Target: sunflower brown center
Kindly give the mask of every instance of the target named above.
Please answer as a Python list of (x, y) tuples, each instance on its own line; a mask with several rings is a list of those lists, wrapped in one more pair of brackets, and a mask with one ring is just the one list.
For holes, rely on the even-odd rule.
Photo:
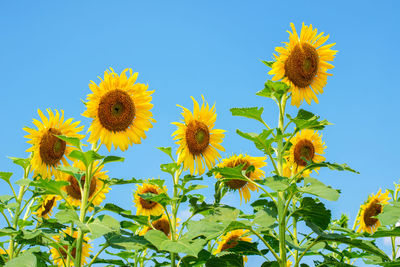
[[(78, 182), (76, 178), (71, 175), (68, 178), (70, 185), (66, 186), (66, 190), (68, 195), (73, 198), (77, 200), (81, 200), (82, 195), (81, 194), (81, 189)], [(92, 197), (95, 192), (96, 186), (96, 178), (94, 177), (92, 177), (89, 190), (89, 198)], [(85, 174), (81, 179), (81, 182), (82, 188), (85, 184)]]
[(49, 128), (43, 135), (40, 141), (39, 152), (42, 161), (47, 165), (55, 166), (61, 159), (64, 155), (64, 154), (66, 147), (66, 142), (56, 137), (55, 135), (61, 135), (62, 133), (58, 130), (53, 128)]
[(238, 245), (238, 241), (240, 240), (239, 236), (235, 235), (233, 237), (232, 235), (229, 239), (228, 238), (222, 246), (221, 251), (223, 251), (227, 250), (231, 248), (233, 248)]
[[(147, 209), (151, 209), (158, 203), (150, 200), (146, 200), (140, 197), (140, 201), (142, 208)], [(149, 193), (158, 194), (157, 190), (152, 188), (150, 188), (145, 191), (141, 193), (144, 194)]]
[(198, 155), (204, 152), (207, 147), (208, 147), (210, 139), (209, 129), (208, 129), (207, 125), (202, 122), (198, 121), (192, 121), (187, 125), (186, 134), (186, 139), (188, 147), (190, 153), (194, 155)]
[(292, 83), (298, 87), (303, 88), (308, 86), (312, 84), (313, 79), (317, 73), (319, 65), (319, 56), (317, 50), (311, 45), (306, 43), (302, 43), (295, 46), (286, 60), (284, 65), (285, 73), (287, 77)]
[(294, 159), (297, 165), (302, 166), (306, 166), (307, 162), (303, 159), (304, 157), (307, 161), (311, 161), (313, 158), (315, 153), (315, 149), (313, 143), (310, 141), (306, 139), (302, 139), (295, 145), (294, 152)]
[(382, 205), (378, 202), (380, 201), (376, 200), (370, 204), (364, 212), (364, 221), (366, 225), (366, 226), (370, 227), (375, 225), (378, 221), (378, 219), (377, 218), (373, 218), (371, 217), (376, 216), (382, 212)]
[(169, 223), (167, 219), (160, 219), (152, 223), (152, 226), (157, 230), (162, 231), (168, 238), (168, 236), (170, 233), (170, 227)]
[[(247, 184), (247, 181), (238, 179), (233, 179), (226, 182), (225, 183), (229, 188), (235, 190), (239, 189), (243, 187)], [(238, 160), (234, 162), (229, 162), (227, 165), (227, 167), (235, 167), (244, 164), (242, 170), (246, 170), (250, 165), (250, 164), (248, 161), (241, 159)], [(251, 174), (249, 172), (245, 174), (247, 175)]]
[(108, 130), (115, 132), (123, 131), (127, 129), (132, 123), (135, 117), (136, 112), (135, 105), (131, 97), (128, 93), (124, 91), (119, 89), (115, 89), (105, 94), (100, 100), (98, 108), (98, 117), (102, 126)]
[[(65, 245), (64, 244), (63, 249), (59, 249), (61, 256), (65, 259), (67, 259), (67, 253), (64, 251), (68, 251), (68, 249), (69, 249), (67, 245)], [(71, 252), (70, 252), (72, 257), (75, 258), (76, 254), (76, 248), (73, 248)]]
[(45, 203), (43, 207), (43, 210), (40, 215), (43, 216), (44, 216), (50, 212), (53, 206), (55, 201), (55, 197), (52, 198)]

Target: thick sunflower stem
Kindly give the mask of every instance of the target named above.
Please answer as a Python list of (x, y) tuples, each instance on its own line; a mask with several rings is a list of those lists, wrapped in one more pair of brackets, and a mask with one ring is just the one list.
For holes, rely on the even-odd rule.
[[(172, 212), (172, 217), (170, 221), (172, 225), (171, 226), (171, 237), (172, 241), (176, 241), (176, 229), (177, 211), (178, 213), (177, 206), (177, 199), (178, 191), (179, 177), (182, 169), (178, 169), (175, 173), (173, 177), (174, 188), (173, 189), (173, 199), (174, 199), (171, 206)], [(171, 267), (175, 267), (176, 265), (176, 253), (171, 253)]]
[[(285, 235), (286, 233), (286, 211), (285, 207), (286, 201), (285, 196), (285, 192), (280, 191), (278, 194), (278, 210), (279, 232), (279, 244), (280, 266), (285, 267), (287, 266), (286, 245)], [(282, 135), (284, 134), (284, 120), (285, 108), (287, 99), (287, 95), (284, 95), (281, 100), (279, 104), (279, 122), (278, 127)], [(279, 171), (278, 175), (283, 176), (283, 153), (284, 155), (283, 147), (284, 149), (283, 143), (283, 139), (279, 139), (277, 146), (278, 171)]]
[[(21, 208), (22, 199), (25, 192), (25, 186), (21, 186), (19, 192), (17, 199), (16, 198), (17, 205), (13, 220), (13, 228), (16, 229), (17, 229), (18, 225), (19, 216), (21, 212), (20, 210)], [(13, 257), (14, 255), (14, 243), (15, 237), (13, 236), (10, 241), (9, 248), (9, 257), (10, 261)]]
[[(86, 170), (85, 179), (85, 181), (83, 191), (80, 208), (80, 215), (79, 219), (81, 223), (85, 223), (86, 214), (88, 207), (88, 200), (90, 191), (90, 187), (92, 176), (92, 171), (93, 163), (90, 163)], [(76, 243), (76, 252), (75, 261), (74, 265), (77, 267), (81, 267), (82, 258), (82, 254), (83, 236), (84, 234), (81, 228), (79, 226), (78, 231), (78, 235)]]

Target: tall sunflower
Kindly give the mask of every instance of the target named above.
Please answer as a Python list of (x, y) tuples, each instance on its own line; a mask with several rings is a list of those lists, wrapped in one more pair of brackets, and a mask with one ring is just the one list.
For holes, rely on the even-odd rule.
[(62, 198), (56, 195), (46, 195), (41, 198), (40, 203), (41, 203), (39, 208), (34, 212), (38, 217), (48, 219), (52, 212), (52, 210), (56, 205), (57, 207), (57, 201), (61, 199)]
[[(289, 155), (286, 159), (291, 168), (294, 173), (297, 173), (303, 169), (308, 163), (304, 160), (311, 161), (316, 163), (323, 162), (326, 158), (319, 154), (324, 154), (325, 145), (317, 131), (306, 129), (298, 133), (290, 141), (292, 145), (289, 151)], [(310, 173), (303, 173), (303, 177)]]
[[(50, 253), (55, 265), (60, 266), (66, 266), (67, 255), (68, 254), (64, 251), (69, 249), (69, 245), (63, 245), (61, 249), (61, 247), (56, 248), (54, 247), (50, 249)], [(83, 238), (81, 265), (82, 265), (86, 264), (90, 254), (92, 246), (87, 242), (89, 242), (89, 238), (85, 234)], [(74, 231), (72, 232), (70, 228), (66, 228), (62, 234), (62, 235), (66, 236), (67, 234), (72, 237), (72, 238), (77, 239), (78, 235), (78, 231)], [(57, 241), (57, 243), (61, 243), (61, 237), (58, 235), (52, 237)], [(73, 248), (71, 252), (70, 252), (72, 257), (75, 258), (76, 254), (76, 248)], [(72, 267), (73, 265), (74, 267), (74, 259), (71, 259), (70, 263)]]
[(382, 194), (380, 189), (376, 195), (369, 196), (367, 202), (361, 205), (359, 213), (355, 223), (360, 227), (357, 230), (357, 232), (363, 232), (365, 231), (371, 234), (376, 231), (376, 230), (381, 224), (379, 220), (373, 217), (379, 215), (382, 211), (384, 205), (388, 204), (388, 202), (391, 198), (389, 196), (389, 190)]
[(149, 183), (145, 183), (141, 185), (138, 185), (136, 190), (134, 194), (134, 202), (137, 209), (137, 214), (149, 216), (152, 215), (156, 216), (160, 215), (164, 212), (163, 209), (162, 205), (156, 202), (150, 200), (146, 200), (139, 196), (142, 194), (150, 193), (157, 194), (166, 193), (167, 191), (166, 185), (162, 188), (154, 184)]
[(224, 130), (217, 129), (213, 129), (216, 120), (215, 105), (210, 108), (207, 102), (206, 103), (202, 95), (203, 103), (201, 107), (200, 107), (197, 101), (192, 97), (194, 105), (193, 109), (193, 113), (185, 107), (180, 106), (183, 110), (182, 114), (184, 119), (184, 123), (177, 122), (173, 122), (178, 128), (172, 135), (179, 146), (177, 151), (178, 157), (177, 162), (179, 164), (183, 162), (183, 166), (185, 170), (189, 169), (192, 174), (197, 174), (202, 175), (205, 170), (205, 164), (209, 170), (216, 164), (217, 160), (221, 157), (218, 150), (225, 151), (224, 147), (221, 146), (224, 136)]
[[(239, 230), (234, 230), (225, 234), (225, 235), (221, 237), (219, 241), (216, 241), (218, 245), (217, 250), (216, 248), (215, 254), (219, 253), (228, 249), (236, 247), (239, 243), (237, 242), (242, 241), (251, 242), (252, 240), (250, 237), (246, 236), (249, 232), (248, 230), (238, 229)], [(247, 262), (247, 256), (244, 256), (244, 261)]]
[(317, 94), (323, 93), (323, 88), (327, 82), (327, 76), (333, 75), (326, 72), (334, 67), (327, 61), (333, 61), (335, 54), (338, 52), (330, 49), (336, 44), (322, 45), (328, 40), (329, 35), (323, 36), (323, 32), (317, 35), (317, 29), (312, 27), (312, 25), (308, 26), (302, 25), (300, 38), (293, 23), (289, 23), (293, 32), (289, 32), (289, 43), (284, 42), (286, 47), (278, 47), (275, 49), (278, 55), (274, 55), (276, 61), (272, 66), (272, 70), (268, 73), (275, 76), (271, 79), (274, 81), (281, 80), (290, 86), (290, 90), (292, 94), (291, 104), (299, 107), (304, 99), (310, 105), (312, 99), (318, 104)]
[[(92, 201), (92, 205), (96, 206), (100, 205), (105, 198), (105, 194), (108, 193), (111, 188), (101, 180), (107, 180), (108, 178), (107, 171), (102, 171), (104, 164), (98, 167), (99, 163), (97, 160), (93, 165), (93, 170), (97, 171), (92, 175), (89, 190), (89, 196), (88, 201)], [(74, 206), (80, 206), (81, 204), (82, 195), (83, 189), (82, 191), (77, 180), (74, 176), (64, 173), (60, 176), (60, 180), (66, 181), (70, 183), (69, 185), (63, 187), (63, 189), (67, 195), (67, 199), (70, 204)], [(79, 169), (84, 172), (85, 170), (85, 166), (83, 162), (79, 161), (74, 161), (72, 166)], [(81, 179), (82, 188), (84, 187), (86, 180), (85, 174)]]
[(78, 126), (80, 122), (72, 122), (72, 118), (64, 121), (64, 112), (62, 109), (60, 114), (57, 110), (54, 114), (50, 109), (46, 109), (50, 118), (46, 117), (41, 110), (37, 110), (42, 122), (33, 118), (33, 122), (37, 129), (38, 130), (26, 127), (22, 129), (29, 133), (29, 134), (24, 137), (30, 139), (26, 142), (32, 145), (27, 151), (33, 153), (31, 161), (35, 176), (39, 175), (44, 179), (49, 178), (53, 175), (57, 175), (56, 167), (62, 163), (68, 164), (66, 159), (73, 148), (69, 146), (66, 142), (56, 137), (55, 135), (62, 135), (72, 137), (83, 138), (83, 135), (78, 134), (83, 128), (83, 126)]
[[(217, 165), (221, 168), (226, 167), (235, 167), (240, 165), (244, 165), (242, 170), (246, 170), (249, 166), (254, 166), (254, 171), (247, 173), (247, 177), (252, 180), (258, 180), (265, 176), (265, 172), (260, 169), (266, 165), (266, 157), (253, 157), (246, 155), (239, 154), (238, 156), (234, 155), (230, 158), (224, 159)], [(250, 191), (254, 191), (259, 189), (255, 185), (244, 180), (236, 179), (232, 179), (224, 182), (229, 189), (234, 191), (238, 190), (240, 195), (241, 201), (243, 197), (246, 203), (249, 201), (251, 196)], [(216, 174), (215, 178), (219, 179), (224, 178), (220, 174)]]
[(98, 140), (110, 150), (113, 143), (115, 149), (119, 148), (124, 152), (132, 143), (140, 144), (142, 139), (146, 138), (145, 132), (152, 128), (155, 121), (152, 117), (151, 110), (153, 106), (151, 103), (153, 91), (148, 91), (148, 86), (140, 83), (135, 83), (139, 73), (132, 73), (132, 69), (129, 70), (129, 77), (126, 76), (127, 68), (119, 75), (110, 67), (110, 71), (105, 71), (104, 78), (98, 86), (93, 80), (89, 86), (93, 94), (87, 95), (86, 110), (82, 115), (93, 119), (92, 123), (88, 130), (91, 133), (88, 141), (95, 144)]

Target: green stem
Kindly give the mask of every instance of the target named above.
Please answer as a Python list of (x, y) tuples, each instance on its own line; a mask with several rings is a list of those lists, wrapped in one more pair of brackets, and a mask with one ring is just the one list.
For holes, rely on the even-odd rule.
[[(92, 176), (92, 172), (93, 164), (92, 162), (86, 169), (85, 180), (82, 197), (81, 202), (80, 211), (80, 215), (79, 219), (81, 223), (85, 223), (86, 214), (88, 207), (88, 201)], [(81, 267), (83, 236), (83, 232), (81, 228), (79, 226), (78, 231), (78, 236), (76, 242), (76, 251), (75, 264), (73, 264), (77, 267)]]
[(96, 259), (109, 245), (104, 245), (96, 254), (92, 259), (91, 261), (88, 265), (88, 267), (92, 266), (92, 265)]
[[(21, 186), (19, 191), (17, 199), (16, 198), (17, 205), (13, 219), (13, 228), (16, 229), (17, 229), (18, 226), (18, 222), (21, 211), (21, 207), (22, 199), (26, 191), (25, 190), (25, 186)], [(10, 260), (13, 258), (14, 254), (14, 245), (15, 236), (12, 236), (11, 240), (10, 241), (9, 252), (10, 250)], [(26, 178), (26, 177), (27, 176), (23, 177)]]
[[(173, 189), (173, 200), (171, 206), (172, 219), (170, 223), (171, 223), (171, 229), (172, 229), (171, 233), (171, 237), (172, 241), (176, 241), (176, 223), (178, 208), (177, 198), (178, 194), (178, 188), (179, 178), (182, 171), (181, 167), (175, 173), (173, 177), (174, 188)], [(171, 253), (171, 267), (175, 267), (176, 265), (175, 260), (176, 262), (176, 253)]]
[(305, 255), (307, 251), (311, 249), (315, 244), (319, 242), (319, 235), (318, 237), (314, 239), (314, 240), (302, 253), (299, 257), (297, 262), (296, 262), (294, 267), (298, 267), (301, 260)]
[(249, 230), (254, 234), (263, 242), (273, 255), (278, 262), (280, 261), (280, 258), (269, 244), (261, 235), (251, 228)]

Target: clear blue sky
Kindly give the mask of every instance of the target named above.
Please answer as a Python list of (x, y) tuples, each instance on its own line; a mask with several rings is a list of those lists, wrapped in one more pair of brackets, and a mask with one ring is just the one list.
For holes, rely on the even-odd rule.
[[(293, 21), (298, 29), (304, 21), (331, 35), (329, 42), (338, 43), (334, 48), (339, 51), (323, 95), (319, 96), (320, 104), (304, 105), (300, 107), (316, 113), (336, 124), (324, 130), (324, 140), (328, 147), (326, 155), (328, 161), (343, 162), (360, 171), (360, 175), (322, 170), (319, 177), (324, 182), (342, 190), (339, 201), (326, 204), (337, 218), (341, 212), (349, 214), (352, 222), (360, 205), (370, 193), (392, 186), (399, 178), (398, 170), (400, 145), (396, 138), (400, 130), (398, 100), (400, 96), (398, 81), (400, 66), (398, 13), (400, 6), (398, 1), (383, 1), (378, 4), (373, 1), (228, 1), (2, 1), (0, 5), (1, 50), (0, 63), (0, 91), (2, 102), (0, 109), (2, 128), (0, 142), (0, 171), (16, 171), (6, 156), (27, 157), (24, 151), (28, 148), (22, 127), (33, 126), (31, 118), (38, 118), (36, 109), (64, 109), (66, 116), (82, 120), (86, 126), (90, 121), (80, 115), (85, 110), (81, 101), (89, 92), (88, 84), (92, 79), (96, 82), (107, 68), (112, 67), (118, 72), (130, 67), (139, 73), (139, 82), (148, 83), (150, 89), (156, 90), (153, 96), (155, 126), (149, 133), (143, 144), (132, 147), (125, 153), (118, 151), (112, 153), (126, 157), (126, 163), (109, 165), (110, 177), (132, 177), (141, 178), (154, 177), (169, 178), (159, 171), (159, 165), (167, 161), (167, 157), (155, 148), (159, 146), (174, 146), (170, 136), (174, 129), (170, 122), (181, 120), (179, 104), (188, 107), (192, 106), (190, 95), (199, 100), (202, 93), (210, 103), (216, 102), (218, 116), (216, 126), (228, 131), (223, 144), (227, 149), (226, 155), (243, 152), (256, 156), (262, 155), (249, 142), (236, 135), (235, 130), (239, 128), (245, 131), (260, 131), (258, 123), (229, 115), (230, 107), (265, 106), (264, 117), (271, 125), (276, 122), (277, 110), (271, 101), (254, 95), (268, 78), (267, 69), (259, 60), (264, 59), (270, 60), (275, 47), (288, 40), (289, 23)], [(132, 208), (132, 186), (114, 187), (107, 199), (126, 208)], [(238, 206), (237, 195), (230, 195), (225, 201)], [(257, 264), (260, 260), (250, 258), (250, 263)], [(1, 186), (0, 194), (9, 193)], [(296, 113), (296, 108), (290, 108), (289, 112)], [(210, 185), (215, 182), (205, 178)]]

